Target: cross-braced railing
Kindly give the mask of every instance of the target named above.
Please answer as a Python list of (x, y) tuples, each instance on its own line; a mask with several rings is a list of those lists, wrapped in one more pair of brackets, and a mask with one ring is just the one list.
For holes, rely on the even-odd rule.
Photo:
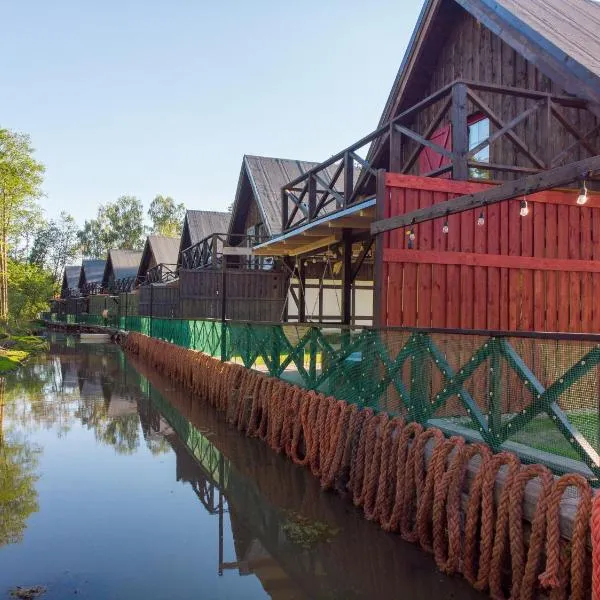
[(137, 282), (137, 276), (130, 276), (123, 278), (118, 279), (111, 281), (104, 291), (108, 293), (113, 294), (127, 293), (131, 291), (136, 288)]
[[(227, 256), (250, 257), (250, 248), (266, 240), (267, 236), (255, 235), (215, 233), (182, 251), (181, 269), (191, 270), (207, 268), (220, 268), (225, 266)], [(243, 266), (249, 262), (242, 260), (236, 262), (232, 261), (226, 266)]]
[[(282, 189), (282, 231), (286, 232), (352, 206), (358, 201), (375, 194), (376, 170), (382, 168), (391, 172), (417, 174), (428, 177), (451, 177), (456, 180), (477, 179), (492, 179), (507, 173), (518, 175), (536, 173), (559, 165), (576, 151), (581, 150), (590, 156), (598, 154), (595, 139), (600, 131), (600, 124), (595, 123), (586, 131), (580, 130), (579, 117), (572, 112), (587, 111), (588, 102), (579, 98), (520, 88), (461, 80), (456, 80), (401, 112), (387, 123), (355, 143), (286, 184)], [(489, 121), (489, 135), (475, 144), (469, 142), (469, 119), (472, 114)], [(508, 141), (516, 158), (514, 164), (503, 164), (494, 159), (494, 144), (501, 139)], [(543, 140), (539, 146), (545, 150), (535, 150), (519, 131), (533, 129)], [(571, 142), (553, 152), (552, 143), (559, 128)], [(500, 115), (493, 107), (499, 104), (513, 108)], [(418, 165), (422, 152), (428, 152), (434, 163), (427, 160)], [(443, 141), (436, 137), (443, 125), (447, 133)], [(482, 161), (482, 152), (490, 148), (489, 157)]]
[(143, 282), (142, 285), (147, 285), (155, 283), (167, 283), (177, 279), (177, 264), (171, 264), (161, 263), (149, 269)]

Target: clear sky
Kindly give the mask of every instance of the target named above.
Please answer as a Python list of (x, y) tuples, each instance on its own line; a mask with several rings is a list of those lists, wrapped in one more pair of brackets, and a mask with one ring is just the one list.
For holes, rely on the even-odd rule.
[(375, 129), (422, 4), (421, 0), (146, 0), (5, 0), (2, 5), (0, 126), (29, 133), (41, 161), (47, 166), (43, 204), (49, 217), (67, 209), (80, 223), (94, 215), (98, 206), (126, 193), (138, 196), (147, 205), (156, 194), (169, 194), (189, 208), (223, 210), (233, 199), (244, 153), (321, 161)]

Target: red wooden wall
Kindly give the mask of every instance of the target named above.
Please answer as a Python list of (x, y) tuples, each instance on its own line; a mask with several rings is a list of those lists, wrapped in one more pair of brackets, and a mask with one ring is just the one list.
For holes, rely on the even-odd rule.
[[(576, 205), (577, 191), (550, 191), (528, 196), (529, 216), (519, 216), (521, 197), (483, 208), (485, 225), (476, 224), (481, 210), (468, 211), (448, 217), (449, 233), (442, 233), (444, 217), (416, 225), (413, 249), (408, 248), (408, 229), (399, 229), (383, 234), (383, 278), (380, 311), (381, 325), (478, 329), (589, 332), (600, 332), (600, 196), (592, 195), (584, 207)], [(490, 184), (462, 182), (387, 173), (383, 216), (390, 217), (486, 188)]]

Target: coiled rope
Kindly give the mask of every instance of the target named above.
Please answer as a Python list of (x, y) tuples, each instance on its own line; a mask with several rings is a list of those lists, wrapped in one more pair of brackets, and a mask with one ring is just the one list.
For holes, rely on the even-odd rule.
[[(309, 391), (231, 363), (223, 363), (206, 355), (131, 332), (123, 342), (127, 351), (137, 354), (159, 372), (179, 381), (200, 399), (228, 416), (228, 420), (244, 434), (257, 437), (318, 477), (324, 490), (334, 489), (350, 497), (354, 505), (361, 508), (366, 518), (378, 523), (384, 531), (395, 532), (433, 554), (440, 570), (448, 574), (461, 573), (477, 590), (488, 591), (494, 599), (531, 600), (541, 588), (549, 591), (552, 599), (571, 597), (575, 600), (586, 598), (590, 579), (593, 600), (600, 600), (600, 499), (581, 475), (569, 474), (556, 479), (544, 465), (522, 465), (515, 455), (504, 452), (493, 455), (485, 444), (468, 444), (459, 436), (447, 439), (440, 430), (395, 418)], [(560, 508), (566, 490), (576, 490), (578, 501), (570, 541), (561, 535)], [(523, 511), (527, 486), (535, 482), (539, 490), (529, 533), (525, 536)], [(588, 567), (587, 540), (590, 533), (592, 542), (591, 571)]]

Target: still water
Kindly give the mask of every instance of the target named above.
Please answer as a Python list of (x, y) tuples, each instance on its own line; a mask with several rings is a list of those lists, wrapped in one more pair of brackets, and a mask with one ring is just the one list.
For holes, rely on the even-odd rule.
[(346, 500), (321, 492), (317, 480), (256, 440), (247, 439), (218, 419), (214, 411), (199, 404), (186, 392), (129, 359), (113, 344), (82, 344), (70, 338), (52, 338), (50, 354), (36, 359), (8, 377), (0, 390), (2, 400), (0, 450), (0, 599), (17, 586), (44, 586), (43, 600), (66, 598), (148, 600), (304, 599), (481, 598), (464, 581), (439, 575), (431, 557), (363, 519)]

